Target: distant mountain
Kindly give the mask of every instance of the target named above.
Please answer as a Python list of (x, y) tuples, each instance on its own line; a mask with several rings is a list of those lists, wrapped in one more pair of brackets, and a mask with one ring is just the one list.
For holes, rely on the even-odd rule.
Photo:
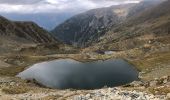
[(1, 16), (0, 17), (0, 36), (2, 37), (6, 37), (17, 40), (18, 42), (18, 40), (22, 40), (34, 43), (48, 43), (56, 41), (56, 39), (52, 37), (49, 33), (40, 27), (36, 24), (32, 22), (19, 22), (19, 21), (17, 22), (11, 21)]
[(37, 25), (36, 23), (32, 22), (16, 21), (12, 21), (0, 16), (0, 55), (7, 54), (14, 54), (33, 55), (47, 55), (55, 53), (55, 54), (60, 53), (60, 54), (65, 53), (63, 54), (70, 53), (75, 53), (79, 52), (71, 46), (65, 44), (61, 42), (54, 37), (47, 31)]
[(116, 26), (117, 24), (122, 22), (126, 17), (128, 10), (133, 4), (126, 4), (128, 5), (111, 6), (113, 7), (100, 8), (91, 10), (84, 13), (82, 13), (71, 18), (67, 20), (63, 23), (56, 27), (52, 32), (54, 36), (58, 37), (61, 41), (71, 44), (83, 47), (88, 45), (95, 41), (97, 42), (100, 36), (104, 35), (110, 28)]
[[(36, 24), (32, 22), (17, 22), (11, 21), (1, 16), (0, 17), (0, 53), (1, 55), (7, 53), (14, 53), (19, 52), (20, 55), (23, 51), (24, 54), (41, 54), (39, 53), (48, 54), (53, 52), (49, 51), (53, 49), (57, 52), (59, 52), (59, 47), (65, 46), (60, 42), (53, 37), (45, 30), (40, 27)], [(51, 45), (52, 44), (54, 45)]]
[(32, 21), (36, 23), (41, 27), (42, 27), (47, 30), (49, 31), (53, 29), (58, 25), (63, 22), (67, 19), (73, 16), (74, 14), (75, 13), (71, 13), (67, 12), (69, 13), (60, 13), (62, 14), (58, 13), (57, 14), (55, 13), (39, 13), (27, 14), (11, 13), (2, 13), (0, 14), (7, 18), (11, 20), (18, 21)]

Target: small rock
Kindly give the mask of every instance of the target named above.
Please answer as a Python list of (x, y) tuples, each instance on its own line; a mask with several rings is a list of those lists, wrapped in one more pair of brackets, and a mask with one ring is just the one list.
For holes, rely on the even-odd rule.
[(90, 98), (91, 95), (90, 94), (86, 94), (86, 98)]
[(159, 91), (155, 91), (156, 95)]
[(168, 82), (164, 85), (169, 86), (170, 86), (170, 82)]
[(136, 87), (143, 86), (144, 84), (140, 81), (135, 81), (131, 83), (130, 84), (130, 85)]
[(170, 76), (168, 76), (168, 82), (170, 82)]
[(4, 59), (4, 62), (8, 62), (8, 59)]
[(155, 86), (158, 84), (158, 81), (154, 80), (155, 81), (151, 81), (149, 84), (149, 86), (152, 86), (150, 87)]
[(131, 93), (131, 98), (134, 99), (139, 97), (139, 95), (134, 93), (132, 95)]
[(10, 85), (13, 86), (15, 85), (15, 82), (11, 82)]
[(167, 96), (168, 99), (170, 99), (170, 93), (168, 93)]
[(160, 79), (164, 85), (165, 84), (168, 82), (168, 76), (165, 76)]
[(168, 81), (169, 80), (164, 80), (163, 82), (165, 85)]

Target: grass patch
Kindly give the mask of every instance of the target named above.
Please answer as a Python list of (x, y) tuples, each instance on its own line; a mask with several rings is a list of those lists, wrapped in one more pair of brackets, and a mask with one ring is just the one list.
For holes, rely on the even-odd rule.
[(12, 66), (14, 67), (9, 67), (1, 68), (0, 71), (0, 75), (3, 76), (15, 76), (20, 72), (22, 72), (25, 68), (25, 66), (19, 66), (21, 67)]
[(28, 88), (24, 86), (11, 86), (13, 87), (8, 87), (2, 88), (2, 92), (3, 92), (7, 94), (21, 94), (25, 93), (29, 91), (29, 88)]
[(141, 71), (145, 71), (147, 69), (152, 69), (158, 67), (162, 64), (169, 64), (170, 62), (170, 52), (166, 52), (162, 53), (158, 53), (152, 54), (148, 56), (143, 58), (143, 59), (132, 61), (131, 63), (135, 65), (137, 68), (138, 69)]
[(149, 90), (150, 93), (151, 91), (151, 93), (156, 95), (157, 94), (161, 94), (166, 95), (164, 94), (170, 93), (170, 87), (159, 87), (161, 88), (155, 87), (157, 88), (153, 87), (151, 87), (147, 90)]
[[(51, 57), (41, 56), (18, 56), (20, 57), (16, 56), (10, 56), (6, 58), (10, 60), (6, 63), (8, 63), (12, 65), (11, 67), (6, 67), (0, 68), (0, 76), (15, 76), (19, 73), (21, 72), (27, 67), (34, 64), (39, 62), (51, 60), (56, 58)], [(21, 65), (15, 62), (25, 62)]]

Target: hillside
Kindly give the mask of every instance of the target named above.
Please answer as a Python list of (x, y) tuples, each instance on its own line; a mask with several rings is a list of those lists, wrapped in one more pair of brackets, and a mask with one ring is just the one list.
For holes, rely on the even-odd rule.
[(113, 6), (110, 7), (94, 9), (81, 14), (75, 16), (69, 19), (55, 28), (52, 32), (54, 36), (59, 37), (57, 38), (66, 43), (67, 43), (82, 47), (87, 46), (88, 46), (93, 42), (97, 42), (100, 36), (104, 35), (110, 28), (116, 26), (117, 24), (122, 22), (126, 17), (128, 10), (133, 4), (129, 4), (125, 5)]
[[(51, 34), (32, 22), (17, 22), (9, 20), (3, 17), (0, 17), (0, 100), (9, 100), (13, 99), (20, 100), (83, 100), (136, 100), (170, 100), (170, 5), (170, 0), (145, 0), (137, 4), (120, 5), (103, 8), (94, 9), (75, 16), (69, 19), (55, 28)], [(43, 85), (39, 79), (47, 78), (47, 83), (52, 81), (48, 78), (56, 78), (55, 75), (60, 76), (59, 81), (65, 85), (69, 84), (73, 86), (81, 81), (84, 83), (88, 82), (92, 84), (95, 79), (95, 75), (98, 75), (97, 80), (104, 78), (106, 79), (102, 82), (96, 81), (94, 85), (90, 86), (96, 86), (96, 84), (104, 82), (106, 84), (111, 82), (104, 81), (112, 77), (116, 77), (119, 78), (123, 76), (128, 76), (128, 73), (132, 74), (132, 72), (124, 67), (129, 67), (128, 65), (132, 66), (133, 70), (137, 71), (138, 78), (131, 83), (120, 85), (121, 86), (111, 87), (106, 85), (99, 89), (95, 89), (91, 88), (90, 90), (73, 88), (60, 90), (52, 87), (50, 88)], [(29, 67), (34, 67), (28, 76), (37, 76), (37, 78), (27, 79), (22, 78), (20, 79), (18, 74), (24, 71), (31, 71)], [(104, 63), (109, 59), (114, 59), (116, 64), (112, 64), (112, 62)], [(121, 75), (113, 75), (108, 73), (112, 72), (120, 73), (125, 72)], [(75, 46), (84, 47), (82, 48), (76, 48), (66, 44), (71, 44)], [(77, 65), (75, 70), (72, 66), (74, 63), (74, 59)], [(78, 66), (80, 65), (87, 62), (87, 66)], [(118, 60), (124, 60), (127, 64), (125, 64)], [(74, 74), (68, 74), (72, 69)], [(104, 64), (108, 64), (114, 68), (113, 70), (109, 66)], [(84, 77), (77, 80), (77, 76)], [(58, 67), (54, 70), (49, 67)], [(81, 67), (87, 67), (87, 71)], [(68, 75), (68, 79), (62, 78)], [(70, 64), (68, 59), (72, 59)], [(54, 85), (59, 85), (57, 81)], [(122, 70), (118, 72), (117, 68)], [(98, 63), (102, 66), (101, 67), (97, 65)], [(42, 76), (43, 77), (38, 73), (42, 72)], [(70, 83), (67, 81), (74, 80)], [(90, 75), (91, 71), (94, 75)], [(86, 79), (86, 75), (90, 77)], [(120, 81), (124, 81), (127, 79), (123, 79)], [(91, 66), (91, 61), (94, 66)], [(62, 68), (66, 69), (63, 72)], [(109, 69), (107, 71), (102, 69)], [(68, 66), (70, 68), (64, 68)], [(102, 74), (103, 72), (107, 75)], [(53, 63), (53, 61), (58, 63)]]
[(11, 21), (1, 16), (0, 17), (0, 34), (1, 38), (3, 36), (7, 36), (13, 39), (18, 40), (14, 38), (19, 38), (26, 41), (36, 43), (47, 43), (56, 41), (56, 39), (52, 37), (49, 33), (40, 27), (36, 24), (32, 22), (17, 22)]
[[(94, 43), (89, 47), (84, 49), (83, 53), (87, 53), (91, 52), (90, 55), (95, 55), (95, 53), (100, 54), (98, 57), (102, 59), (107, 58), (115, 57), (128, 59), (132, 64), (133, 64), (141, 71), (141, 75), (140, 75), (142, 79), (154, 79), (155, 77), (159, 77), (167, 75), (170, 75), (169, 72), (170, 66), (170, 12), (170, 0), (168, 0), (161, 3), (159, 3), (153, 6), (148, 6), (147, 10), (142, 10), (136, 13), (132, 16), (129, 16), (124, 22), (120, 24), (115, 27), (112, 27), (104, 36), (100, 37), (100, 39), (98, 43)], [(135, 8), (142, 7), (141, 3), (138, 4), (134, 6)], [(106, 52), (108, 52), (109, 50), (109, 54), (105, 53)], [(104, 52), (104, 53), (100, 53), (100, 52)]]
[[(115, 27), (111, 27), (113, 28), (107, 32), (104, 36), (100, 38), (98, 45), (99, 48), (102, 49), (110, 50), (119, 49), (121, 50), (132, 49), (136, 47), (144, 47), (144, 45), (151, 44), (155, 45), (159, 43), (159, 42), (163, 44), (166, 43), (166, 44), (169, 43), (169, 34), (170, 24), (169, 26), (170, 20), (169, 22), (170, 14), (170, 6), (169, 8), (170, 1), (166, 1), (160, 4), (159, 3), (151, 7), (149, 5), (146, 11), (144, 9), (139, 12), (135, 13), (133, 16), (129, 16), (124, 22), (120, 24)], [(133, 10), (137, 9), (139, 6), (139, 8), (142, 7), (141, 3), (138, 3)], [(97, 47), (98, 46), (94, 43), (95, 46)]]
[(18, 22), (12, 21), (11, 21), (1, 16), (0, 17), (0, 54), (2, 54), (9, 53), (14, 54), (14, 52), (18, 52), (20, 54), (32, 54), (37, 55), (42, 54), (61, 53), (66, 53), (67, 51), (67, 50), (63, 48), (66, 48), (70, 50), (73, 47), (64, 44), (56, 39), (52, 36), (51, 36), (49, 32), (40, 27), (36, 24), (32, 22), (22, 22), (16, 21)]

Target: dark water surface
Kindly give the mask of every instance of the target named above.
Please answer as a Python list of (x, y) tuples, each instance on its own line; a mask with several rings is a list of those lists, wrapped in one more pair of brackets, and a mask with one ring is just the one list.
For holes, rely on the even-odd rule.
[(134, 69), (134, 67), (130, 64), (124, 60), (120, 59), (112, 59), (104, 61), (99, 61), (83, 63), (70, 59), (61, 59), (59, 60), (58, 60), (47, 62), (40, 63), (36, 64), (24, 71), (18, 74), (17, 76), (22, 78), (23, 79), (34, 79), (38, 82), (46, 86), (51, 88), (64, 89), (72, 88), (77, 89), (92, 89), (101, 88), (105, 86), (112, 87), (122, 85), (133, 81), (138, 79), (138, 71)]

